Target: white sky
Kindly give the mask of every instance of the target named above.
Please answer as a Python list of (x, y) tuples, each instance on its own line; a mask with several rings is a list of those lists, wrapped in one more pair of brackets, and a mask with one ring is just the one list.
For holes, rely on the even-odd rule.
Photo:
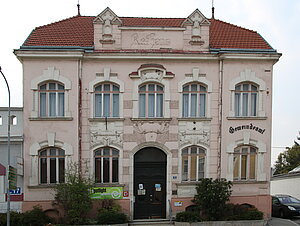
[[(214, 0), (215, 10), (215, 18), (240, 26), (257, 31), (266, 39), (271, 46), (283, 55), (274, 68), (273, 91), (273, 110), (272, 163), (276, 160), (278, 154), (286, 149), (283, 147), (292, 146), (300, 128), (300, 77), (298, 68), (300, 48), (300, 30), (299, 26), (300, 18), (300, 0)], [(23, 106), (22, 93), (22, 65), (13, 54), (13, 50), (19, 48), (34, 28), (77, 15), (77, 0), (0, 0), (0, 65), (8, 81), (11, 91), (11, 106)], [(108, 6), (119, 16), (144, 17), (173, 17), (184, 18), (189, 16), (197, 7), (207, 18), (211, 18), (211, 0), (153, 0), (149, 1), (137, 0), (80, 0), (81, 10), (81, 15), (88, 16), (96, 16)], [(0, 106), (8, 106), (7, 88), (1, 75), (0, 78)]]

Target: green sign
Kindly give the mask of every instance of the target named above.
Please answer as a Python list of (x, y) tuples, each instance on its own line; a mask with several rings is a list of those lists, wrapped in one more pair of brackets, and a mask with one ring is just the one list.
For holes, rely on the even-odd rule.
[(16, 189), (17, 187), (17, 169), (11, 166), (9, 166), (9, 174), (8, 178), (9, 182), (9, 188), (12, 189)]
[(96, 187), (91, 190), (91, 198), (94, 199), (123, 199), (123, 187)]

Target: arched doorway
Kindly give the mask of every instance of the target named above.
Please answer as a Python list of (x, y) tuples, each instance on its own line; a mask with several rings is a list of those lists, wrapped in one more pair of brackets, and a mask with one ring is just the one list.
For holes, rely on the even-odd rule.
[(135, 198), (134, 207), (134, 219), (143, 219), (162, 218), (166, 218), (166, 171), (167, 157), (165, 153), (159, 149), (154, 147), (149, 147), (139, 150), (134, 156), (134, 194)]

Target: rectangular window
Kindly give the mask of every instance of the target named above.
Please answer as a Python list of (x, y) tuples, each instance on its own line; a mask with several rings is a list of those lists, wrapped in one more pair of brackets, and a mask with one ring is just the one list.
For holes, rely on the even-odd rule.
[(103, 183), (109, 183), (110, 181), (110, 163), (109, 158), (103, 158)]
[(139, 97), (140, 97), (139, 102), (139, 117), (146, 117), (146, 94), (140, 94)]
[(112, 159), (112, 182), (118, 182), (118, 173), (119, 165), (118, 158), (116, 157)]
[(47, 107), (46, 102), (46, 93), (42, 92), (40, 94), (40, 115), (41, 117), (45, 117), (46, 115), (46, 105)]
[(40, 180), (41, 184), (47, 183), (47, 159), (45, 158), (40, 158), (40, 170), (41, 168), (40, 176)]
[(189, 111), (189, 94), (183, 94), (183, 104), (182, 102), (183, 106), (183, 117), (189, 117), (188, 113)]
[(113, 94), (113, 117), (119, 117), (119, 94)]
[(102, 94), (95, 94), (95, 117), (101, 117), (102, 115)]

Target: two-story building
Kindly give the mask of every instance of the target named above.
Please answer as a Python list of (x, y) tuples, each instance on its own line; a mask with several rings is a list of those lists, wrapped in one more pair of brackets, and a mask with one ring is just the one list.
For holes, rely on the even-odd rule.
[(38, 203), (45, 209), (52, 209), (53, 184), (65, 182), (64, 175), (70, 162), (77, 162), (86, 176), (93, 177), (100, 193), (94, 196), (115, 198), (132, 219), (167, 218), (192, 204), (196, 183), (203, 178), (225, 178), (233, 182), (232, 202), (252, 204), (269, 216), (271, 212), (269, 176), (271, 145), (272, 100), (272, 86), (273, 66), (281, 56), (257, 32), (215, 19), (208, 19), (197, 9), (185, 18), (161, 18), (119, 17), (111, 9), (107, 8), (97, 16), (76, 16), (47, 25), (35, 28), (15, 54), (23, 65), (24, 93), (24, 196), (23, 209), (28, 210)]

